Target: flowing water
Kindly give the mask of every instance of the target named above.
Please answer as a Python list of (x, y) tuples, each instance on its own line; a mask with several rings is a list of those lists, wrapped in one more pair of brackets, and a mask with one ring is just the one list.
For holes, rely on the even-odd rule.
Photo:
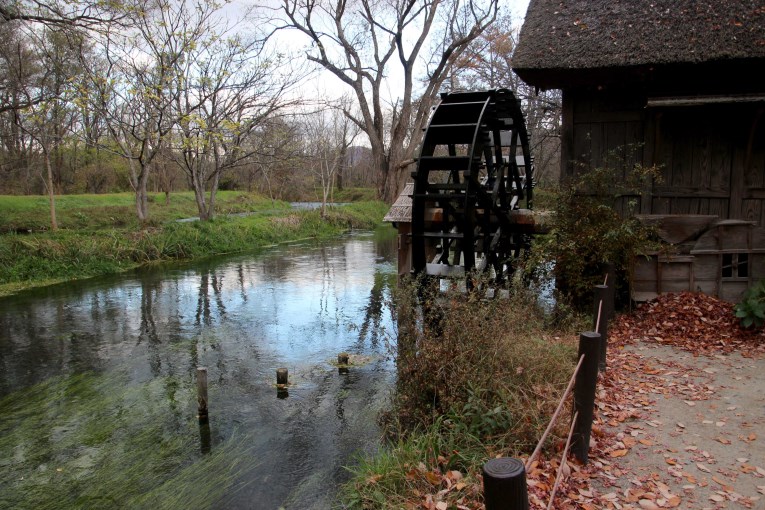
[[(116, 277), (87, 280), (34, 290), (0, 300), (0, 505), (4, 508), (276, 508), (330, 508), (356, 454), (374, 452), (380, 444), (376, 416), (390, 392), (395, 375), (390, 347), (393, 331), (389, 300), (395, 280), (395, 231), (389, 228), (373, 233), (358, 233), (327, 244), (282, 245), (257, 255), (238, 255), (179, 265), (160, 265)], [(200, 425), (196, 416), (196, 367), (208, 367), (210, 424)], [(290, 384), (286, 395), (275, 387), (275, 370), (280, 367), (289, 368)], [(348, 351), (357, 364), (346, 371), (335, 366), (338, 352)]]

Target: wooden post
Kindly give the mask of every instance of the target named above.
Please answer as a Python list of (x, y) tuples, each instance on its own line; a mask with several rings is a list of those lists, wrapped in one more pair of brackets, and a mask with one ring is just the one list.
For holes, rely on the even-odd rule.
[(606, 298), (603, 305), (603, 315), (605, 318), (605, 327), (602, 334), (603, 336), (603, 340), (601, 346), (601, 360), (603, 365), (602, 367), (603, 371), (607, 368), (606, 364), (608, 343), (608, 324), (614, 317), (615, 313), (615, 281), (609, 277), (609, 281), (614, 282), (607, 285)]
[(523, 462), (515, 458), (504, 457), (491, 459), (485, 463), (483, 467), (484, 499), (486, 510), (529, 510), (528, 493), (525, 468)]
[(586, 356), (575, 379), (574, 396), (574, 412), (579, 414), (575, 424), (572, 445), (572, 450), (577, 459), (583, 464), (587, 464), (590, 438), (592, 427), (600, 351), (600, 334), (595, 332), (582, 332), (580, 336), (578, 357)]
[(207, 367), (197, 367), (197, 389), (198, 411), (198, 419), (203, 422), (208, 419), (208, 392), (207, 371)]
[(349, 363), (349, 354), (345, 352), (341, 352), (338, 356), (338, 364), (343, 365), (348, 365)]
[(606, 363), (607, 345), (608, 339), (607, 334), (608, 322), (610, 318), (609, 310), (613, 307), (609, 304), (610, 299), (609, 288), (607, 285), (596, 285), (594, 295), (593, 330), (600, 334), (601, 338), (599, 348), (599, 371), (606, 371)]
[(288, 383), (288, 369), (286, 368), (279, 368), (276, 372), (277, 381), (277, 385), (281, 385), (286, 386)]
[(199, 424), (200, 440), (200, 453), (205, 454), (210, 453), (211, 449), (211, 433), (209, 421), (205, 420), (204, 421), (200, 420)]

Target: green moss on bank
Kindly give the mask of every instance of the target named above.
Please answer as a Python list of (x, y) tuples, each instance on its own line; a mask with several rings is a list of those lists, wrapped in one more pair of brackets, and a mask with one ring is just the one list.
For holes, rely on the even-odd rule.
[(259, 212), (246, 216), (220, 216), (209, 222), (181, 222), (171, 221), (141, 230), (115, 227), (103, 228), (61, 229), (57, 231), (28, 234), (8, 233), (0, 236), (0, 295), (6, 295), (24, 288), (43, 285), (53, 282), (118, 273), (146, 263), (158, 261), (200, 258), (214, 255), (258, 250), (266, 245), (309, 237), (320, 239), (329, 238), (349, 229), (370, 229), (378, 225), (387, 209), (386, 204), (379, 202), (361, 202), (338, 208), (331, 208), (323, 219), (318, 211), (299, 211), (283, 208)]

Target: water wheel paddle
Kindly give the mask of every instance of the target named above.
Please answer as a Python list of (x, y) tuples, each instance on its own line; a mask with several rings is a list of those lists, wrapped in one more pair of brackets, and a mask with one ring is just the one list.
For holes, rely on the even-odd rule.
[(511, 90), (499, 89), (479, 92), (455, 92), (442, 95), (442, 101), (434, 110), (425, 133), (416, 169), (412, 174), (414, 185), (412, 200), (412, 267), (414, 273), (445, 277), (463, 277), (473, 270), (491, 271), (494, 278), (501, 283), (513, 270), (513, 263), (529, 245), (530, 232), (524, 220), (532, 206), (533, 174), (528, 135), (519, 102)]

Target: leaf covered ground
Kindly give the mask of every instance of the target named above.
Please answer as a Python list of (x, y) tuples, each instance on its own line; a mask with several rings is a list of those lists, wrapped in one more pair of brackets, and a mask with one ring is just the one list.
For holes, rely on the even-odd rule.
[[(667, 294), (613, 320), (609, 335), (608, 370), (600, 376), (596, 400), (597, 408), (588, 466), (581, 466), (571, 459), (563, 469), (564, 478), (551, 508), (563, 510), (692, 508), (716, 510), (726, 508), (765, 509), (765, 495), (765, 401), (765, 332), (741, 329), (730, 304), (712, 297), (693, 293)], [(420, 464), (407, 475), (423, 481), (420, 499), (411, 503), (408, 508), (473, 510), (482, 508), (480, 473), (463, 474)], [(564, 444), (560, 440), (545, 456), (533, 462), (527, 475), (530, 503), (532, 509), (547, 508)]]

